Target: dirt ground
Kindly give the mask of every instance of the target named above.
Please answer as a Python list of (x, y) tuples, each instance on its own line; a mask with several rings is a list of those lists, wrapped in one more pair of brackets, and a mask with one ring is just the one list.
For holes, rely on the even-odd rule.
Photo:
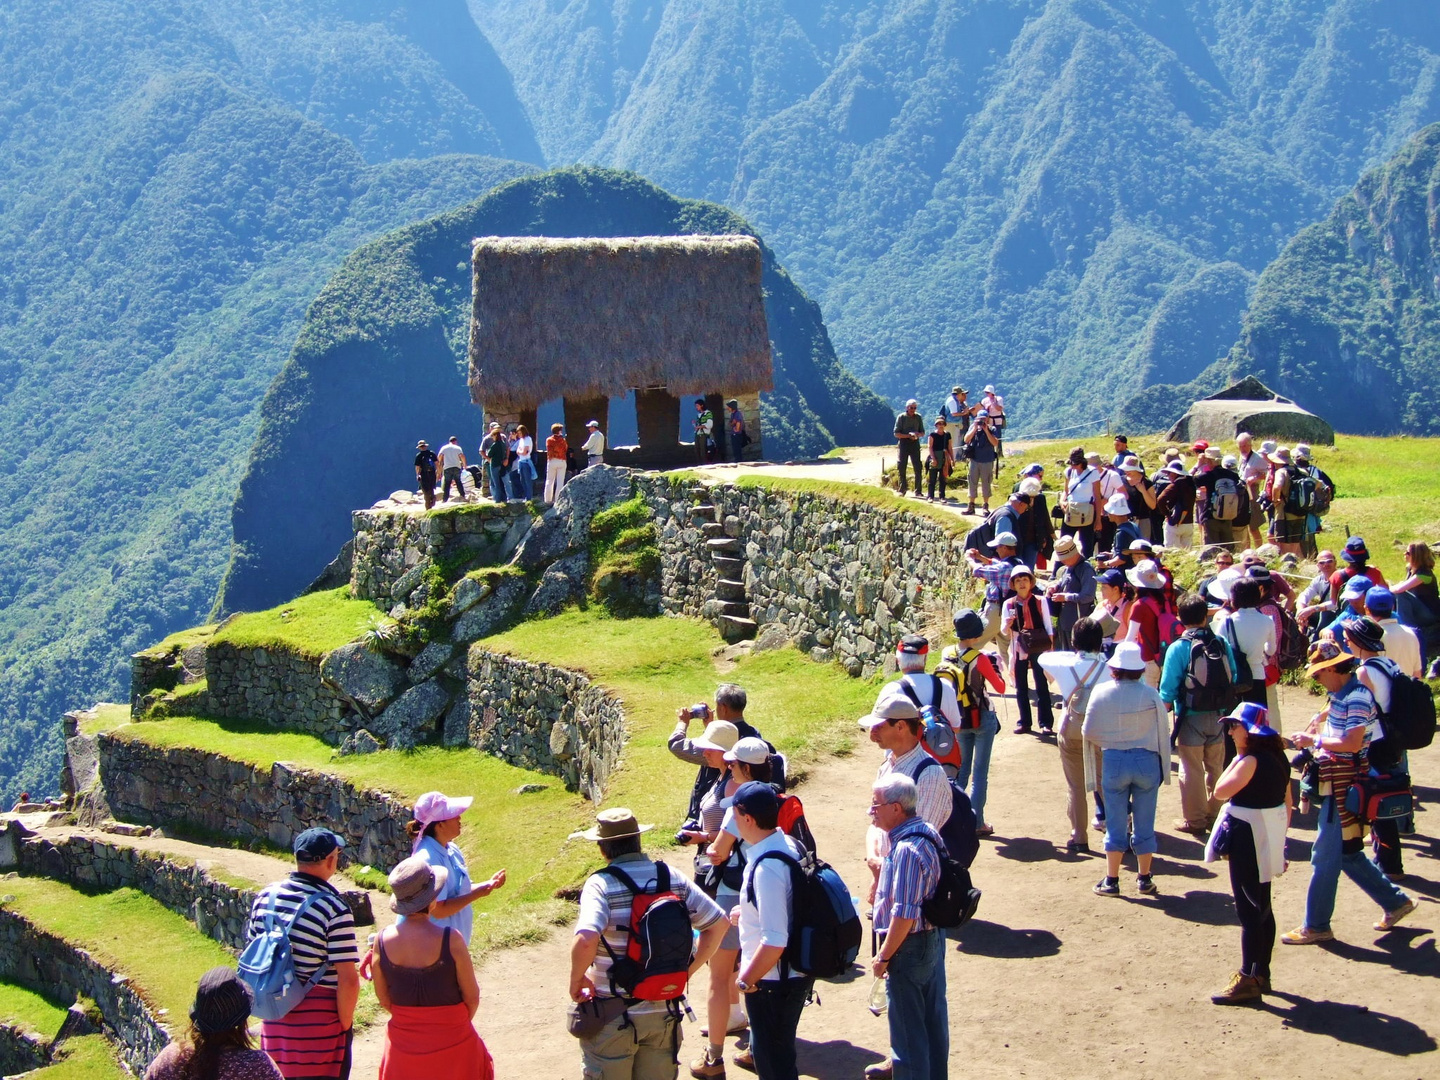
[[(952, 1074), (997, 1077), (1165, 1077), (1171, 1080), (1289, 1076), (1402, 1078), (1440, 1075), (1434, 1032), (1440, 1030), (1440, 958), (1435, 951), (1440, 877), (1431, 808), (1440, 801), (1440, 765), (1432, 749), (1412, 762), (1426, 807), (1417, 818), (1420, 835), (1407, 842), (1405, 887), (1422, 905), (1400, 929), (1381, 935), (1370, 928), (1380, 911), (1349, 881), (1341, 883), (1334, 923), (1338, 942), (1324, 947), (1276, 947), (1272, 993), (1261, 1007), (1220, 1008), (1208, 1002), (1238, 964), (1239, 933), (1223, 864), (1205, 865), (1198, 842), (1167, 827), (1180, 810), (1176, 783), (1163, 790), (1157, 821), (1162, 837), (1155, 870), (1160, 896), (1139, 897), (1130, 864), (1118, 899), (1095, 897), (1089, 889), (1103, 873), (1103, 857), (1067, 855), (1061, 771), (1054, 746), (1011, 733), (1007, 724), (995, 744), (987, 815), (997, 832), (982, 848), (972, 872), (984, 895), (978, 914), (949, 949), (947, 968)], [(570, 936), (562, 931), (543, 944), (494, 954), (480, 969), (482, 1001), (476, 1024), (495, 1057), (497, 1077), (579, 1078), (579, 1049), (563, 1030)], [(802, 1076), (832, 1080), (858, 1077), (888, 1046), (886, 1023), (864, 1007), (870, 978), (820, 986), (821, 1002), (806, 1009), (800, 1027)], [(880, 752), (864, 743), (853, 754), (818, 766), (800, 792), (823, 855), (857, 892), (864, 881), (862, 854), (868, 792)], [(1276, 883), (1274, 905), (1282, 932), (1301, 920), (1314, 818), (1292, 828), (1291, 869)], [(1292, 690), (1283, 704), (1290, 727), (1320, 701)], [(686, 1023), (681, 1071), (700, 1045), (699, 1023)], [(357, 1076), (374, 1075), (357, 1058)]]

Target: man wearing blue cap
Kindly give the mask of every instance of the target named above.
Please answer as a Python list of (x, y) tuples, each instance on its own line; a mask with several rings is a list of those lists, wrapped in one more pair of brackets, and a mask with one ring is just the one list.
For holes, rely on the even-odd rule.
[(1422, 653), (1420, 638), (1415, 630), (1400, 623), (1395, 616), (1396, 601), (1394, 595), (1386, 588), (1375, 586), (1367, 590), (1364, 599), (1364, 606), (1368, 614), (1382, 629), (1385, 655), (1398, 666), (1401, 672), (1416, 678), (1423, 678)]
[(359, 992), (358, 955), (353, 916), (345, 900), (330, 882), (338, 869), (344, 840), (330, 829), (309, 827), (294, 838), (293, 849), (298, 869), (287, 878), (266, 887), (253, 903), (246, 939), (265, 933), (267, 921), (286, 927), (297, 981), (315, 983), (295, 1008), (281, 1019), (262, 1022), (262, 1047), (288, 1080), (301, 1077), (346, 1080), (350, 1073), (354, 1013)]

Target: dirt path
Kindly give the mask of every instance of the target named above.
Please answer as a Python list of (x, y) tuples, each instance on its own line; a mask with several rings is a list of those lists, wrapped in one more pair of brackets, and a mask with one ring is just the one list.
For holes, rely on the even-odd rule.
[[(1207, 1001), (1238, 963), (1238, 937), (1225, 871), (1200, 862), (1200, 843), (1167, 828), (1180, 809), (1176, 784), (1163, 791), (1158, 818), (1163, 843), (1156, 864), (1159, 897), (1138, 898), (1129, 869), (1119, 899), (1097, 898), (1089, 890), (1104, 870), (1101, 856), (1067, 856), (1062, 780), (1054, 746), (1010, 734), (1008, 723), (995, 746), (987, 814), (997, 831), (977, 858), (973, 876), (985, 895), (978, 915), (948, 952), (953, 1075), (969, 1075), (977, 1062), (990, 1077), (1164, 1077), (1173, 1079), (1304, 1075), (1308, 1077), (1417, 1077), (1440, 1074), (1434, 1034), (1440, 1032), (1440, 964), (1435, 937), (1440, 889), (1435, 843), (1418, 838), (1407, 844), (1407, 888), (1422, 906), (1400, 930), (1381, 936), (1369, 927), (1379, 912), (1353, 885), (1341, 884), (1334, 926), (1340, 942), (1328, 948), (1276, 947), (1273, 994), (1262, 1008), (1221, 1009)], [(477, 1024), (496, 1059), (497, 1077), (579, 1077), (579, 1050), (563, 1029), (570, 937), (562, 931), (543, 944), (496, 954), (481, 969), (482, 1002)], [(806, 1009), (800, 1028), (802, 1076), (832, 1079), (857, 1078), (887, 1047), (886, 1024), (865, 1010), (868, 977), (821, 987), (822, 1004)], [(863, 744), (854, 755), (820, 764), (800, 793), (824, 855), (856, 890), (865, 878), (861, 856), (868, 791), (879, 753)], [(1281, 931), (1301, 920), (1314, 820), (1302, 820), (1292, 832), (1292, 869), (1276, 883), (1274, 903)], [(1431, 751), (1413, 763), (1428, 804), (1440, 801), (1440, 765)], [(1283, 705), (1293, 724), (1320, 700), (1290, 691)], [(682, 1063), (697, 1051), (699, 1024), (686, 1024)], [(1421, 835), (1436, 832), (1429, 808), (1417, 819)]]

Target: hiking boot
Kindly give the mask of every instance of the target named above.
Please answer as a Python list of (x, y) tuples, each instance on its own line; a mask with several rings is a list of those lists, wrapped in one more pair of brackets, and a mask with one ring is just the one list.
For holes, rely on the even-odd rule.
[(698, 1080), (710, 1080), (710, 1078), (717, 1078), (723, 1080), (726, 1074), (723, 1054), (717, 1058), (712, 1058), (708, 1047), (706, 1052), (699, 1058), (690, 1063), (690, 1074)]
[(753, 1051), (747, 1048), (735, 1055), (732, 1059), (734, 1065), (753, 1072), (756, 1068), (754, 1058)]
[(1083, 853), (1088, 853), (1090, 849), (1088, 841), (1072, 839), (1066, 842), (1066, 851), (1072, 854)]
[(1107, 896), (1118, 896), (1120, 892), (1119, 887), (1119, 879), (1108, 877), (1102, 878), (1093, 888), (1093, 892), (1098, 895)]
[(1171, 824), (1174, 830), (1199, 836), (1207, 835), (1209, 830), (1204, 824), (1192, 824), (1184, 819), (1177, 819)]
[(1383, 932), (1391, 930), (1402, 920), (1414, 911), (1417, 906), (1415, 900), (1408, 900), (1398, 908), (1385, 913), (1381, 920), (1373, 924), (1375, 930)]
[(1311, 945), (1334, 940), (1334, 933), (1329, 930), (1314, 930), (1303, 925), (1281, 935), (1280, 940), (1283, 944), (1292, 945)]
[(884, 1061), (866, 1066), (864, 1073), (865, 1080), (892, 1080), (893, 1074), (893, 1062), (888, 1058)]
[(1154, 883), (1152, 874), (1142, 874), (1137, 876), (1136, 882), (1138, 892), (1144, 895), (1154, 895), (1158, 894), (1158, 886)]
[(1271, 993), (1272, 989), (1270, 975), (1260, 975), (1258, 974), (1254, 976), (1258, 983), (1262, 993)]
[(1220, 993), (1211, 996), (1212, 1003), (1219, 1005), (1236, 1005), (1250, 1003), (1260, 999), (1262, 992), (1261, 983), (1254, 977), (1236, 971), (1226, 989)]

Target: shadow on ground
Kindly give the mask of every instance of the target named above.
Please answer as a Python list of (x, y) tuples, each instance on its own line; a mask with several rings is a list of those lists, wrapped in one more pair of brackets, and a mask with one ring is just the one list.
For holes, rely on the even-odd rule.
[(1038, 929), (1014, 929), (995, 923), (977, 919), (973, 919), (957, 930), (950, 933), (951, 939), (958, 941), (958, 951), (966, 954), (999, 958), (1028, 959), (1055, 955), (1060, 951), (1061, 939), (1051, 931)]
[(1269, 996), (1291, 1003), (1288, 1009), (1278, 1007), (1269, 999), (1260, 1007), (1280, 1018), (1286, 1026), (1310, 1033), (1329, 1036), (1339, 1041), (1398, 1056), (1408, 1056), (1437, 1050), (1437, 1041), (1421, 1027), (1403, 1018), (1371, 1010), (1365, 1006), (1327, 1001), (1316, 1001), (1294, 994), (1276, 992)]

